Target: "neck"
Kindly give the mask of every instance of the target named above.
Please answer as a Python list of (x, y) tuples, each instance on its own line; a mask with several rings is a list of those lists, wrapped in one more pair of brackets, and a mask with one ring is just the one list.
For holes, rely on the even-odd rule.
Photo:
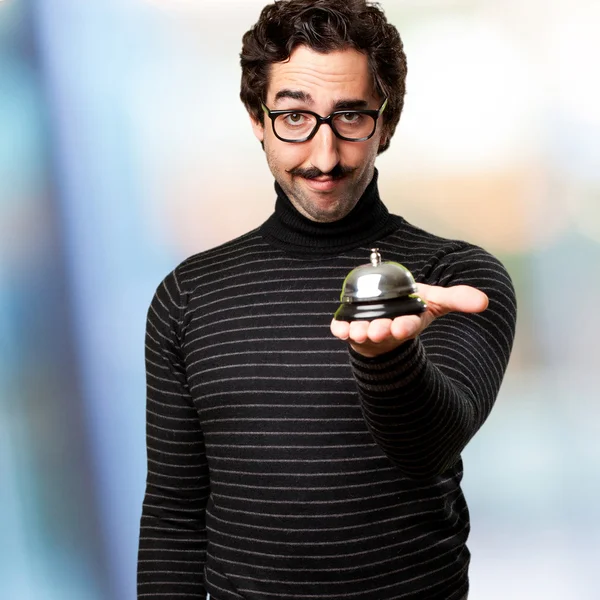
[(277, 195), (274, 214), (261, 226), (261, 233), (269, 242), (291, 254), (306, 257), (334, 255), (358, 247), (367, 245), (389, 233), (395, 228), (394, 219), (380, 200), (377, 185), (378, 174), (376, 169), (374, 176), (357, 203), (350, 213), (341, 219), (333, 222), (316, 222), (303, 215), (295, 208), (278, 183), (274, 183)]

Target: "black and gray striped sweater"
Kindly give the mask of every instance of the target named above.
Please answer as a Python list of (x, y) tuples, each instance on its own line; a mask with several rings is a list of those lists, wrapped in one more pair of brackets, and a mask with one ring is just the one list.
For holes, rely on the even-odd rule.
[[(486, 419), (494, 403), (509, 358), (515, 326), (515, 296), (509, 276), (497, 260), (477, 246), (433, 236), (388, 213), (378, 196), (376, 176), (351, 214), (337, 223), (317, 224), (300, 216), (279, 188), (274, 215), (261, 227), (232, 241), (183, 261), (159, 286), (149, 309), (146, 340), (148, 478), (142, 513), (138, 570), (138, 598), (201, 599), (209, 592), (213, 600), (392, 600), (457, 600), (467, 593), (469, 513), (460, 487), (462, 473), (461, 451)], [(433, 322), (420, 337), (381, 357), (366, 360), (330, 334), (329, 325), (347, 272), (365, 262), (375, 244), (385, 259), (404, 263), (419, 282), (448, 286), (467, 283), (484, 291), (490, 298), (489, 308), (479, 315), (452, 313)]]

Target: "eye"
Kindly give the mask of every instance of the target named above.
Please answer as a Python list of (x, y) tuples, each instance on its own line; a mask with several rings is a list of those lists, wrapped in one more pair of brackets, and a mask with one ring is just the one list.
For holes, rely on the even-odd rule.
[(303, 123), (306, 117), (302, 114), (298, 113), (291, 113), (285, 116), (285, 118), (287, 124), (294, 125), (299, 125)]
[(354, 124), (358, 123), (361, 119), (362, 115), (357, 113), (353, 113), (347, 112), (349, 113), (344, 113), (340, 115), (341, 120), (346, 124)]

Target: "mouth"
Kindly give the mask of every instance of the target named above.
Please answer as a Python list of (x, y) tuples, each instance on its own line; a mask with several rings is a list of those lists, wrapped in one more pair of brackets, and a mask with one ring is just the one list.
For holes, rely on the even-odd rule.
[(345, 176), (340, 177), (324, 176), (313, 178), (303, 178), (307, 184), (309, 188), (310, 188), (316, 191), (325, 192), (333, 190), (342, 182)]

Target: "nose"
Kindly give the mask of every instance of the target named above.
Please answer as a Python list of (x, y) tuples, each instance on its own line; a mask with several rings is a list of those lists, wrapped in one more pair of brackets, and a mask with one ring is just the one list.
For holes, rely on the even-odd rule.
[(324, 173), (329, 173), (338, 164), (340, 159), (338, 145), (339, 141), (329, 125), (323, 123), (311, 141), (311, 152), (310, 161), (313, 166)]

